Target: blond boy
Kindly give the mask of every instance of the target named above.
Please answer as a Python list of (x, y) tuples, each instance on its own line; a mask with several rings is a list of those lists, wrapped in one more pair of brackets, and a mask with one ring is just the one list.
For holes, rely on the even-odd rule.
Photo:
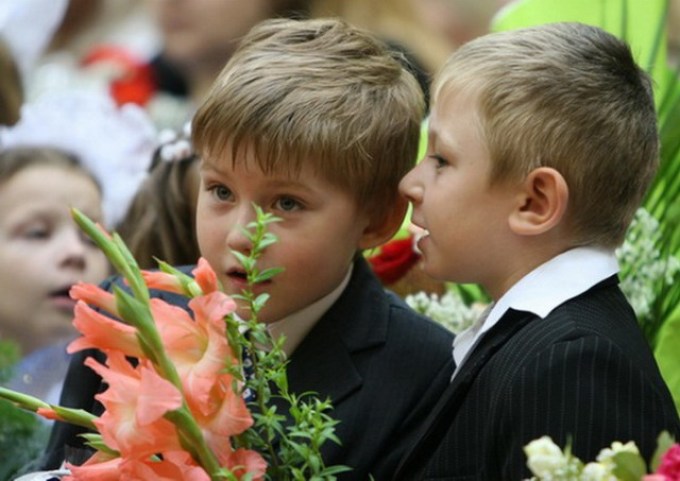
[[(201, 182), (197, 211), (197, 231), (201, 254), (212, 264), (227, 292), (237, 294), (246, 286), (244, 271), (232, 251), (247, 252), (252, 246), (241, 229), (255, 219), (254, 203), (282, 219), (269, 228), (279, 238), (259, 259), (259, 268), (282, 267), (284, 272), (254, 289), (272, 295), (259, 316), (274, 336), (285, 335), (290, 390), (299, 393), (312, 391), (332, 400), (340, 445), (328, 443), (321, 449), (326, 465), (348, 465), (352, 470), (337, 477), (346, 480), (391, 480), (396, 466), (422, 422), (448, 384), (452, 371), (450, 352), (452, 334), (411, 311), (397, 298), (383, 289), (360, 253), (389, 239), (402, 223), (407, 203), (398, 193), (398, 181), (414, 164), (424, 103), (421, 90), (399, 58), (371, 35), (336, 20), (297, 21), (273, 20), (260, 24), (245, 37), (216, 82), (192, 122), (193, 142), (201, 160)], [(72, 405), (92, 409), (93, 390), (99, 389), (99, 380), (75, 365), (64, 398)], [(57, 449), (76, 443), (70, 432), (55, 432), (50, 446)]]
[(614, 441), (634, 441), (648, 459), (662, 430), (680, 434), (677, 413), (631, 308), (619, 288), (614, 248), (622, 242), (627, 228), (655, 172), (659, 159), (656, 120), (650, 80), (634, 61), (627, 45), (600, 29), (574, 23), (561, 23), (485, 36), (471, 42), (452, 55), (434, 82), (427, 157), (402, 180), (401, 190), (413, 204), (413, 222), (428, 231), (419, 243), (427, 272), (439, 280), (480, 283), (494, 299), (485, 317), (455, 340), (453, 354), (457, 366), (450, 386), (428, 421), (415, 446), (403, 462), (395, 479), (412, 481), (417, 479), (518, 480), (530, 477), (522, 447), (535, 438), (548, 434), (561, 447), (570, 442), (574, 455), (589, 461)]

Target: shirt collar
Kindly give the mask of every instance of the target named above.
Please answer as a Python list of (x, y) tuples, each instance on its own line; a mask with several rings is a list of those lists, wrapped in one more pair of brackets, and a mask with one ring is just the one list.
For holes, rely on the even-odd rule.
[(594, 247), (577, 247), (569, 250), (555, 257), (536, 268), (511, 287), (496, 303), (492, 303), (476, 323), (455, 337), (453, 344), (453, 357), (456, 364), (455, 376), (467, 357), (484, 333), (492, 328), (510, 308), (530, 312), (544, 319), (550, 312), (563, 303), (581, 294), (603, 280), (617, 273), (619, 269), (616, 257), (612, 250)]
[(541, 265), (522, 278), (503, 295), (494, 306), (481, 329), (482, 333), (488, 331), (505, 313), (509, 309), (531, 312), (541, 318), (545, 318), (550, 312), (563, 303), (581, 294), (603, 280), (619, 272), (618, 262), (613, 250), (596, 247), (579, 247), (568, 250)]
[(353, 264), (350, 264), (348, 271), (343, 279), (337, 287), (325, 296), (306, 307), (277, 322), (271, 323), (267, 326), (269, 332), (274, 340), (283, 335), (285, 339), (283, 346), (283, 350), (287, 357), (291, 355), (295, 349), (302, 341), (307, 334), (335, 302), (340, 296), (349, 282), (353, 269)]

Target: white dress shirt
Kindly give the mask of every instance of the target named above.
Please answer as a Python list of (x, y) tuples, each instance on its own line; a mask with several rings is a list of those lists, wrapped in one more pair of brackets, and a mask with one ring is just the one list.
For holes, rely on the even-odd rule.
[(453, 357), (457, 367), (451, 379), (459, 372), (460, 368), (481, 338), (497, 323), (510, 308), (533, 313), (542, 319), (563, 303), (583, 293), (601, 281), (619, 272), (618, 262), (613, 250), (595, 247), (577, 247), (569, 250), (544, 263), (526, 275), (515, 284), (496, 302), (490, 305), (477, 322), (456, 337), (453, 344)]

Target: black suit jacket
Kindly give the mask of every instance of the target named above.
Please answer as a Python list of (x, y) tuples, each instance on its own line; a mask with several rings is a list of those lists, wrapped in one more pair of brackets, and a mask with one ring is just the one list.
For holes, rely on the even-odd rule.
[[(325, 462), (329, 465), (344, 464), (354, 469), (338, 478), (345, 480), (367, 480), (371, 473), (377, 481), (392, 479), (397, 466), (425, 418), (446, 388), (452, 372), (451, 348), (453, 335), (444, 328), (414, 313), (395, 295), (385, 291), (364, 260), (360, 259), (356, 263), (348, 286), (337, 301), (308, 334), (292, 355), (288, 367), (289, 389), (296, 394), (314, 390), (321, 398), (330, 397), (335, 407), (331, 415), (340, 422), (335, 431), (342, 442), (341, 446), (328, 442), (322, 449)], [(61, 404), (100, 413), (101, 408), (92, 397), (103, 388), (97, 375), (82, 364), (87, 355), (102, 356), (98, 351), (84, 351), (75, 355), (66, 379)], [(82, 444), (76, 435), (83, 431), (70, 425), (57, 423), (53, 431), (42, 468), (56, 467), (64, 458), (65, 451), (82, 448)], [(181, 296), (156, 294), (177, 305), (186, 306), (186, 301)]]
[(668, 430), (678, 438), (680, 427), (676, 410), (650, 350), (637, 325), (634, 313), (619, 288), (615, 276), (559, 307), (542, 320), (529, 313), (510, 310), (483, 338), (458, 373), (426, 423), (414, 447), (402, 462), (395, 478), (402, 481), (429, 480), (470, 480), (517, 481), (530, 477), (522, 447), (542, 435), (549, 435), (562, 448), (571, 438), (573, 453), (585, 462), (594, 461), (599, 451), (615, 441), (634, 441), (648, 461), (656, 445), (656, 439), (661, 431)]

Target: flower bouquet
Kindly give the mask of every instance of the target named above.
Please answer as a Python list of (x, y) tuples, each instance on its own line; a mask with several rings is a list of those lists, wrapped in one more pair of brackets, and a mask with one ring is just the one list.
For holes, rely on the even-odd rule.
[(650, 463), (649, 471), (634, 442), (614, 442), (610, 447), (601, 450), (595, 461), (585, 464), (571, 453), (569, 446), (563, 450), (555, 444), (549, 436), (544, 436), (531, 442), (523, 448), (528, 458), (527, 465), (534, 476), (530, 481), (680, 481), (680, 445), (674, 442), (667, 432), (659, 435), (657, 449)]
[[(118, 235), (108, 234), (76, 210), (73, 218), (104, 252), (129, 287), (129, 291), (115, 286), (112, 293), (93, 285), (77, 284), (70, 292), (76, 301), (74, 325), (82, 335), (68, 346), (69, 353), (94, 347), (106, 353), (105, 365), (89, 357), (85, 363), (102, 377), (109, 387), (96, 397), (106, 409), (100, 418), (86, 412), (48, 404), (37, 399), (0, 387), (0, 397), (45, 417), (86, 427), (93, 432), (84, 436), (95, 452), (81, 467), (66, 463), (66, 480), (139, 479), (196, 480), (332, 480), (345, 466), (325, 466), (318, 450), (327, 441), (339, 442), (333, 433), (336, 422), (327, 414), (332, 405), (311, 395), (298, 396), (288, 392), (282, 340), (273, 341), (257, 317), (268, 295), (253, 296), (251, 288), (232, 298), (221, 291), (216, 274), (202, 258), (191, 276), (159, 261), (159, 272), (142, 272)], [(277, 240), (265, 227), (276, 219), (256, 207), (256, 221), (243, 228), (254, 246), (248, 255), (235, 253), (247, 272), (249, 287), (277, 274), (280, 269), (257, 270), (257, 260), (265, 248)], [(192, 316), (185, 310), (150, 296), (149, 289), (158, 289), (187, 295)], [(236, 313), (236, 299), (245, 304), (252, 314), (244, 321)], [(271, 402), (276, 397), (288, 407), (288, 417)]]

